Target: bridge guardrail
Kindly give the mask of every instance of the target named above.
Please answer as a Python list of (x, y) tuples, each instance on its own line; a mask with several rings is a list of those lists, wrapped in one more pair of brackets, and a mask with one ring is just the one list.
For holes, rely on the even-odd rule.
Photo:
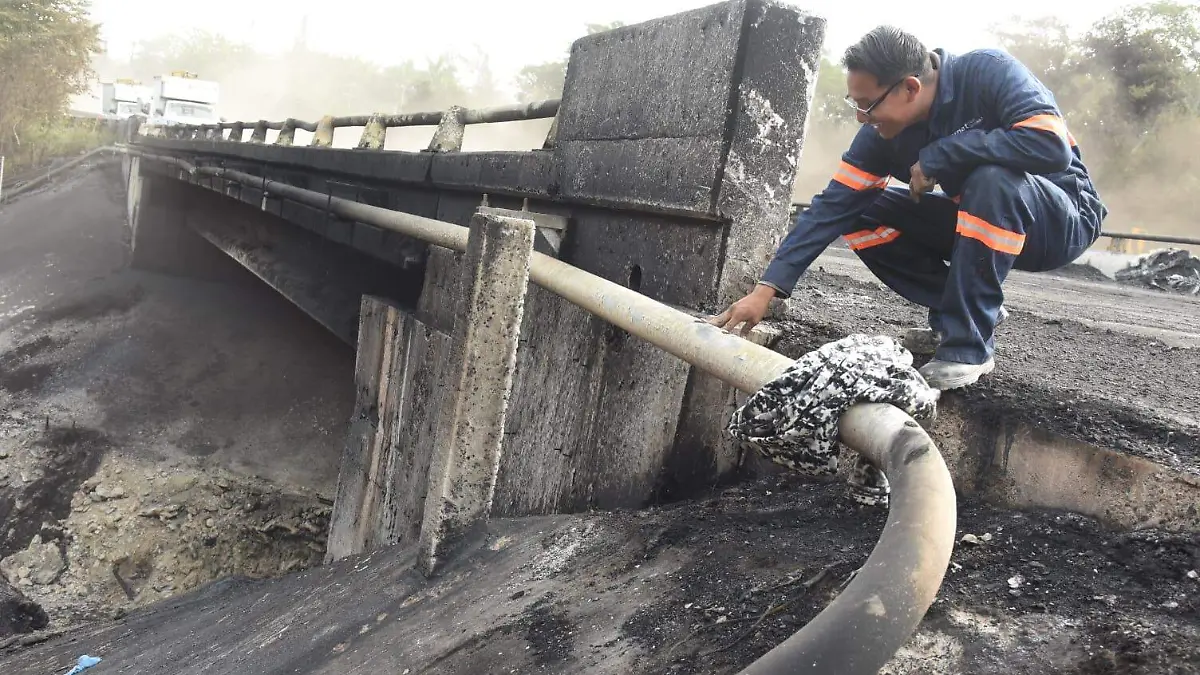
[[(840, 421), (841, 440), (885, 472), (892, 484), (889, 513), (882, 535), (862, 568), (837, 598), (804, 627), (742, 672), (755, 675), (804, 672), (849, 675), (876, 673), (909, 638), (935, 598), (948, 566), (955, 541), (956, 499), (952, 480), (944, 460), (929, 436), (909, 415), (890, 405), (862, 404), (851, 407)], [(529, 266), (529, 280), (576, 305), (745, 392), (755, 392), (793, 364), (789, 358), (613, 282), (534, 251)], [(191, 175), (204, 174), (260, 185), (266, 192), (457, 251), (468, 249), (468, 227), (351, 201), (221, 167), (195, 166), (179, 158), (127, 147), (126, 152), (174, 166)]]
[[(479, 108), (452, 107), (445, 111), (392, 114), (377, 113), (369, 115), (326, 116), (315, 122), (291, 118), (281, 121), (259, 120), (255, 122), (238, 121), (196, 125), (156, 125), (143, 127), (147, 133), (182, 140), (222, 140), (230, 142), (266, 143), (267, 130), (276, 130), (280, 132), (274, 144), (284, 146), (294, 145), (296, 129), (313, 132), (311, 147), (331, 147), (335, 128), (362, 127), (363, 131), (357, 147), (361, 149), (382, 149), (387, 129), (420, 126), (437, 126), (427, 150), (438, 152), (456, 151), (461, 149), (466, 126), (472, 125), (555, 118), (560, 106), (561, 99), (550, 99), (531, 103)], [(553, 148), (557, 133), (557, 123), (552, 123), (544, 147)], [(243, 141), (244, 131), (251, 129), (250, 139)], [(230, 131), (227, 139), (224, 134), (226, 129)]]

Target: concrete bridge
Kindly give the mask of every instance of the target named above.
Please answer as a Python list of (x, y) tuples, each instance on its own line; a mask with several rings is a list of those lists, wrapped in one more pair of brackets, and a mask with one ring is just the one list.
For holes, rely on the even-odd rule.
[[(581, 39), (573, 45), (562, 100), (493, 109), (251, 122), (141, 130), (125, 163), (134, 265), (205, 276), (223, 254), (233, 257), (358, 351), (358, 404), (343, 461), (328, 555), (330, 559), (415, 540), (419, 532), (436, 428), (443, 422), (452, 331), (468, 310), (461, 253), (351, 218), (333, 204), (341, 199), (464, 226), (482, 212), (531, 220), (536, 226), (534, 250), (696, 316), (716, 310), (751, 287), (787, 228), (791, 188), (803, 141), (824, 28), (823, 20), (769, 2), (729, 2)], [(740, 397), (735, 388), (537, 286), (530, 286), (524, 309), (491, 514), (501, 518), (641, 506), (694, 496), (735, 477), (768, 470), (756, 456), (743, 456), (723, 430)], [(1154, 439), (1169, 432), (1175, 447), (1200, 445), (1193, 414), (1114, 430), (1111, 443), (1096, 442), (1085, 411), (1039, 413), (1009, 387), (990, 398), (945, 396), (934, 433), (961, 490), (984, 492), (1003, 504), (1068, 508), (1126, 526), (1152, 522), (1195, 528), (1198, 463), (1187, 451), (1166, 462)], [(1200, 343), (1194, 305), (1150, 293), (1122, 294), (1090, 325), (1136, 331), (1187, 347)], [(552, 119), (543, 147), (523, 152), (461, 152), (466, 125)], [(426, 126), (432, 140), (422, 152), (382, 151), (388, 128)], [(335, 129), (361, 127), (357, 148), (332, 148)], [(1028, 297), (1040, 313), (1081, 290)], [(1024, 277), (1017, 273), (1009, 285), (1013, 307), (1027, 302)], [(1085, 302), (1050, 310), (1057, 316), (1086, 317)], [(853, 275), (833, 250), (821, 264)], [(1095, 394), (1110, 402), (1125, 396), (1103, 386)], [(297, 129), (312, 133), (308, 146), (295, 145)], [(774, 338), (766, 327), (751, 337), (764, 345)], [(1141, 413), (1112, 409), (1113, 420)], [(1030, 421), (1056, 419), (1052, 428)]]
[[(202, 276), (214, 255), (230, 255), (359, 351), (359, 405), (339, 495), (364, 506), (338, 510), (345, 518), (379, 520), (365, 541), (331, 540), (333, 557), (412, 538), (421, 504), (402, 487), (423, 484), (437, 391), (455, 317), (462, 307), (459, 259), (453, 252), (272, 193), (280, 184), (466, 226), (482, 205), (537, 222), (536, 250), (694, 314), (712, 310), (750, 288), (784, 232), (823, 35), (824, 21), (771, 3), (733, 2), (581, 39), (573, 46), (562, 100), (507, 109), (346, 118), (145, 130), (132, 144), (151, 153), (255, 176), (256, 181), (187, 174), (172, 164), (132, 154), (126, 161), (134, 265)], [(493, 508), (496, 515), (546, 514), (641, 505), (691, 495), (728, 478), (740, 458), (722, 432), (735, 403), (734, 389), (536, 287), (528, 295), (504, 443), (509, 448), (500, 465)], [(547, 117), (555, 119), (543, 148), (524, 152), (460, 152), (465, 124)], [(426, 152), (381, 151), (387, 127), (429, 125), (432, 140)], [(330, 148), (334, 128), (362, 125), (362, 140), (355, 149)], [(293, 145), (296, 128), (314, 131), (309, 146)], [(373, 371), (402, 362), (383, 380)], [(271, 126), (280, 130), (274, 143), (265, 143)]]
[[(482, 230), (485, 222), (532, 222), (533, 250), (694, 316), (711, 312), (750, 288), (783, 235), (825, 28), (821, 19), (761, 0), (738, 0), (580, 39), (572, 48), (563, 98), (519, 107), (142, 129), (123, 158), (133, 265), (176, 274), (220, 278), (232, 257), (357, 351), (357, 403), (345, 448), (320, 594), (295, 578), (286, 583), (294, 597), (320, 595), (319, 602), (276, 597), (270, 610), (290, 617), (306, 612), (337, 612), (340, 637), (320, 643), (326, 671), (344, 673), (343, 653), (363, 619), (344, 606), (359, 600), (372, 581), (343, 589), (343, 574), (381, 548), (404, 553), (374, 571), (390, 580), (387, 603), (368, 603), (371, 617), (403, 611), (433, 589), (404, 576), (427, 524), (428, 495), (466, 495), (456, 504), (500, 520), (487, 544), (468, 550), (454, 570), (457, 610), (506, 602), (494, 589), (525, 573), (544, 529), (562, 549), (589, 516), (564, 516), (685, 499), (768, 468), (740, 452), (723, 431), (740, 397), (736, 388), (535, 284), (513, 296), (505, 284), (477, 285), (482, 277), (523, 279), (511, 260), (440, 246), (355, 218), (348, 202)], [(932, 433), (960, 494), (979, 495), (1004, 506), (1058, 508), (1090, 515), (1118, 527), (1162, 526), (1177, 532), (1200, 528), (1194, 504), (1200, 492), (1200, 431), (1193, 413), (1167, 405), (1156, 418), (1140, 400), (1139, 424), (1127, 424), (1118, 384), (1108, 380), (1069, 396), (1022, 371), (972, 394), (944, 399)], [(1151, 293), (1118, 293), (1102, 317), (1080, 309), (1097, 289), (1062, 280), (1058, 293), (1016, 274), (1010, 284), (1016, 324), (1076, 320), (1093, 327), (1191, 349), (1200, 344), (1200, 310)], [(812, 292), (806, 338), (779, 344), (769, 327), (751, 337), (790, 356), (846, 332), (895, 328), (901, 321), (871, 301), (873, 289), (854, 280), (834, 293)], [(435, 485), (447, 475), (436, 436), (495, 417), (495, 408), (460, 409), (462, 400), (505, 401), (498, 463), (481, 465), (487, 488)], [(553, 120), (543, 147), (525, 152), (461, 152), (465, 126), (528, 119)], [(463, 322), (494, 319), (480, 353), (511, 339), (516, 362), (465, 379), (453, 371)], [(388, 128), (426, 126), (432, 140), (422, 153), (382, 150)], [(440, 638), (411, 662), (435, 667), (443, 657), (469, 673), (461, 643)], [(269, 638), (254, 667), (280, 669), (275, 654), (312, 648), (307, 637)], [(833, 250), (806, 282), (818, 286), (829, 273), (862, 280), (853, 260)], [(382, 642), (348, 662), (409, 664)], [(626, 654), (608, 644), (595, 672), (621, 672)], [(130, 648), (161, 665), (169, 655), (155, 637)], [(335, 128), (362, 128), (357, 148), (332, 148)], [(1103, 342), (1086, 337), (1077, 348), (1100, 361)], [(179, 631), (210, 622), (204, 613), (178, 617)], [(626, 568), (657, 545), (612, 527), (639, 542)], [(471, 596), (474, 565), (489, 592)], [(516, 298), (522, 311), (505, 314), (501, 300)], [(298, 129), (313, 134), (309, 145), (296, 145)], [(113, 646), (125, 639), (110, 629), (102, 638)], [(522, 542), (509, 553), (502, 541)]]

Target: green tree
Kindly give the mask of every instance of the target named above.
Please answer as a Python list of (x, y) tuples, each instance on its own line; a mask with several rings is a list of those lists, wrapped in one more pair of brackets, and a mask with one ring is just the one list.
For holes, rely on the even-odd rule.
[(606, 23), (586, 23), (585, 25), (586, 35), (591, 35), (599, 33), (611, 31), (626, 26), (626, 23), (618, 20)]
[(1095, 61), (1110, 70), (1125, 94), (1124, 103), (1136, 118), (1152, 121), (1164, 113), (1179, 112), (1195, 113), (1200, 107), (1200, 6), (1170, 1), (1158, 1), (1127, 8), (1095, 24), (1084, 40), (1084, 57)]
[(516, 74), (516, 84), (520, 99), (525, 102), (557, 98), (561, 96), (565, 83), (567, 60), (554, 61), (525, 66)]
[(408, 81), (403, 84), (402, 93), (403, 109), (407, 112), (444, 110), (453, 105), (464, 105), (469, 93), (460, 78), (460, 66), (453, 57), (444, 55), (428, 61), (424, 67), (413, 67)]
[(155, 75), (164, 75), (174, 71), (184, 70), (192, 72), (204, 79), (220, 80), (233, 74), (262, 57), (250, 45), (233, 41), (221, 35), (205, 31), (195, 30), (183, 35), (167, 35), (143, 41), (136, 46), (135, 55), (129, 65), (131, 75), (149, 83)]
[(89, 4), (83, 0), (6, 0), (0, 7), (0, 153), (12, 145), (20, 145), (21, 132), (45, 125), (62, 113), (71, 95), (84, 91), (89, 80), (91, 55), (99, 49), (98, 26), (89, 20)]

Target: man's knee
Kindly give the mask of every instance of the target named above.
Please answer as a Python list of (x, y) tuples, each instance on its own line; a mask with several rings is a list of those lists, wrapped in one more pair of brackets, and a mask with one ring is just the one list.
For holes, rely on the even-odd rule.
[(1018, 187), (1026, 178), (1026, 173), (999, 165), (991, 164), (985, 164), (974, 169), (968, 176), (964, 184), (963, 193), (964, 199), (973, 198), (984, 196), (1016, 195)]

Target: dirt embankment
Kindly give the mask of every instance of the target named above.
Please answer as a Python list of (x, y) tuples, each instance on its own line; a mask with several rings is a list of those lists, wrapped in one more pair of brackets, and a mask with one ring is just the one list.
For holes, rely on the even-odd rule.
[(223, 284), (144, 273), (127, 268), (120, 182), (108, 173), (96, 172), (68, 176), (60, 183), (4, 206), (0, 214), (0, 519), (0, 576), (47, 613), (15, 628), (57, 630), (152, 603), (226, 575), (268, 578), (320, 562), (340, 455), (353, 396), (353, 352), (245, 272), (244, 283)]
[[(1013, 274), (1006, 283), (1006, 303), (1011, 315), (996, 331), (996, 370), (968, 389), (947, 393), (981, 417), (1017, 419), (1059, 435), (1152, 460), (1168, 467), (1200, 475), (1200, 388), (1180, 385), (1200, 378), (1200, 348), (1189, 346), (1200, 340), (1200, 301), (1167, 293), (1121, 290), (1046, 274)], [(907, 328), (927, 326), (927, 310), (909, 303), (874, 279), (861, 263), (840, 253), (823, 257), (799, 282), (791, 299), (777, 308), (784, 335), (775, 349), (794, 357), (853, 332), (902, 336)], [(917, 357), (917, 366), (929, 357)]]

